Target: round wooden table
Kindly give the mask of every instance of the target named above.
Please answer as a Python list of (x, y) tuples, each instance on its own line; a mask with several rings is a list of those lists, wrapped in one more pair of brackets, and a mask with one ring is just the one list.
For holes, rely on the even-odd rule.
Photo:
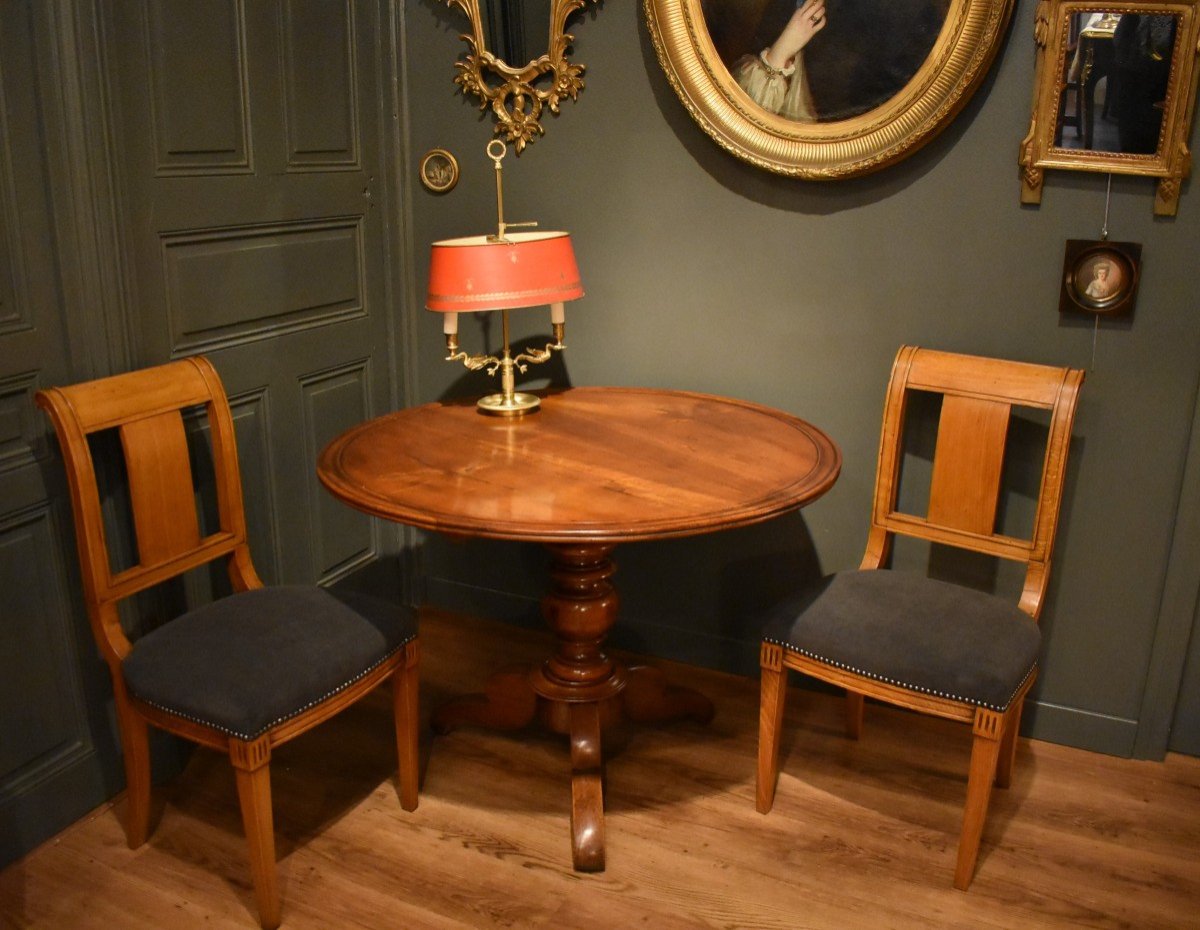
[(352, 428), (334, 440), (321, 454), (317, 474), (331, 494), (360, 511), (417, 527), (455, 535), (543, 543), (552, 551), (551, 588), (543, 600), (543, 613), (558, 642), (555, 653), (536, 669), (496, 674), (482, 693), (448, 704), (434, 713), (434, 727), (442, 733), (466, 724), (518, 729), (540, 716), (548, 727), (569, 736), (572, 766), (572, 841), (575, 868), (589, 872), (604, 869), (602, 729), (623, 717), (642, 723), (689, 717), (706, 723), (714, 712), (710, 701), (692, 689), (669, 686), (660, 672), (649, 667), (626, 668), (605, 655), (602, 646), (618, 615), (611, 550), (619, 543), (680, 537), (757, 523), (803, 506), (830, 489), (840, 472), (841, 456), (835, 444), (816, 427), (778, 410), (723, 397), (653, 389), (575, 388), (544, 393), (540, 411), (516, 419), (482, 417), (472, 401), (433, 403), (388, 414)]

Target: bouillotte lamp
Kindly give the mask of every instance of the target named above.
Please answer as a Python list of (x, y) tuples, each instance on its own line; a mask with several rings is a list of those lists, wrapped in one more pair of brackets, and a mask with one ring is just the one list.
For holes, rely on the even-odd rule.
[[(569, 233), (552, 231), (509, 233), (509, 228), (537, 226), (533, 223), (504, 223), (501, 162), (506, 150), (501, 140), (491, 140), (486, 151), (495, 164), (498, 224), (498, 233), (433, 242), (426, 309), (442, 313), (448, 361), (461, 361), (470, 371), (485, 368), (490, 376), (500, 372), (502, 392), (481, 398), (476, 404), (481, 412), (502, 416), (519, 416), (537, 409), (541, 400), (535, 395), (514, 391), (515, 371), (525, 372), (528, 364), (541, 364), (564, 347), (564, 302), (584, 296)], [(469, 355), (458, 348), (458, 313), (501, 310), (502, 316), (503, 355)], [(509, 310), (550, 304), (554, 340), (541, 349), (529, 348), (513, 357), (509, 344)]]

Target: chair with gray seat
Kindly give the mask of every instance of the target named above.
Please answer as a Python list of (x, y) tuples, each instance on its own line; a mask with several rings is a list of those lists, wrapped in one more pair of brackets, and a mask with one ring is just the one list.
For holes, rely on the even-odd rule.
[[(201, 357), (39, 393), (36, 400), (50, 415), (60, 442), (70, 490), (86, 606), (97, 644), (111, 671), (127, 781), (126, 835), (131, 849), (144, 844), (150, 831), (150, 758), (147, 724), (228, 754), (234, 769), (260, 919), (263, 928), (277, 927), (281, 916), (276, 876), (269, 764), (273, 749), (322, 722), (390, 679), (399, 759), (399, 795), (405, 810), (416, 809), (418, 788), (417, 633), (414, 612), (399, 605), (303, 585), (264, 587), (251, 563), (232, 415), (215, 368)], [(234, 593), (196, 608), (131, 641), (122, 626), (117, 605), (133, 595), (222, 558)], [(207, 430), (216, 500), (214, 526), (202, 530), (197, 489), (188, 424), (194, 437)], [(92, 450), (102, 434), (119, 437), (124, 491), (101, 490)], [(111, 539), (104, 508), (118, 499), (127, 503), (133, 530), (133, 564), (114, 567), (122, 547)]]
[[(861, 732), (865, 696), (905, 708), (971, 724), (974, 736), (954, 885), (965, 891), (972, 880), (992, 785), (1006, 787), (1010, 783), (1023, 700), (1036, 678), (1040, 639), (1037, 623), (1048, 581), (1073, 420), (1083, 371), (903, 347), (896, 357), (886, 399), (867, 550), (858, 570), (835, 573), (776, 607), (766, 621), (761, 651), (761, 701), (756, 804), (761, 813), (770, 811), (775, 795), (788, 668), (846, 689), (848, 734), (857, 739)], [(1023, 587), (1017, 603), (983, 591), (887, 567), (896, 535), (1024, 563)], [(1013, 408), (1040, 408), (1048, 416), (1047, 435), (1028, 538), (1007, 535), (997, 529), (997, 513)], [(906, 414), (915, 391), (941, 401), (925, 516), (902, 510), (898, 504)]]

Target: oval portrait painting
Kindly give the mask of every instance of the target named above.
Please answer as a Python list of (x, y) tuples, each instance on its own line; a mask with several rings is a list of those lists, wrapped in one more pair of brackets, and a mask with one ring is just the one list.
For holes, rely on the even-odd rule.
[(644, 0), (648, 24), (662, 68), (690, 114), (715, 141), (738, 157), (777, 173), (828, 180), (870, 172), (902, 159), (942, 129), (969, 98), (992, 62), (1012, 9), (1012, 0)]

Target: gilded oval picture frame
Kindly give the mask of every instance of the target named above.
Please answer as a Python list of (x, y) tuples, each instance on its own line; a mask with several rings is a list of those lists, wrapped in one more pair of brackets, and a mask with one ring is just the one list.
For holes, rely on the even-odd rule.
[(986, 75), (1006, 31), (1014, 0), (644, 0), (645, 16), (660, 65), (690, 115), (719, 146), (746, 162), (781, 175), (831, 181), (869, 173), (900, 161), (931, 139), (954, 118)]

